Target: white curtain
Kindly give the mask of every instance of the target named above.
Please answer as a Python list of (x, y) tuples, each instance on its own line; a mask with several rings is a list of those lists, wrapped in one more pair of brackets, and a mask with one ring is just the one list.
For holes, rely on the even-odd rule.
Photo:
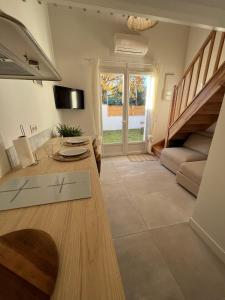
[(158, 85), (159, 70), (155, 67), (150, 80), (150, 84), (148, 84), (146, 99), (146, 129), (145, 133), (146, 149), (148, 153), (152, 153), (151, 149), (152, 147), (153, 138), (152, 134), (154, 127), (154, 120), (155, 104), (157, 95)]
[(95, 137), (99, 146), (99, 150), (101, 151), (102, 136), (101, 121), (101, 106), (100, 79), (100, 73), (99, 69), (100, 61), (99, 59), (91, 59), (90, 62), (91, 66), (92, 80), (92, 103), (93, 119), (94, 127), (93, 129)]

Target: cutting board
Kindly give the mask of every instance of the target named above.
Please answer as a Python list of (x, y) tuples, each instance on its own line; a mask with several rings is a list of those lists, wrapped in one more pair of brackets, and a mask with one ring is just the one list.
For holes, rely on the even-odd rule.
[(0, 237), (0, 300), (43, 300), (50, 299), (54, 289), (58, 271), (59, 259), (56, 246), (50, 235), (43, 231), (31, 229), (26, 229), (9, 233)]

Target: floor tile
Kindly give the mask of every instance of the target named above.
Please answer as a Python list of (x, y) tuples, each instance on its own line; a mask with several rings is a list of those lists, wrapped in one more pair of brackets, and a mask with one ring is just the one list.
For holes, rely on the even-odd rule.
[(118, 185), (115, 189), (115, 184), (111, 183), (112, 184), (103, 184), (103, 193), (104, 197), (111, 228), (112, 233), (113, 237), (118, 237), (134, 233), (145, 231), (148, 229), (143, 220), (143, 219), (130, 200), (127, 191), (122, 185)]
[(182, 208), (177, 204), (176, 204), (174, 199), (170, 197), (159, 192), (155, 192), (147, 195), (133, 197), (133, 201), (143, 218), (149, 229), (161, 227), (188, 221), (191, 215)]
[(141, 176), (146, 173), (145, 169), (139, 167), (135, 165), (126, 164), (126, 165), (123, 164), (118, 166), (117, 167), (118, 174), (120, 174), (120, 176), (125, 177), (135, 175), (135, 176), (137, 175)]
[(112, 230), (122, 276), (128, 300), (225, 300), (225, 267), (211, 252), (207, 247), (192, 230), (188, 224), (183, 222), (188, 221), (193, 212), (196, 200), (193, 196), (176, 183), (176, 176), (160, 165), (159, 161), (149, 162), (131, 162), (125, 157), (103, 159), (101, 181), (106, 207)]
[(162, 190), (162, 188), (169, 188), (171, 184), (174, 185), (174, 183), (169, 182), (162, 177), (160, 182), (159, 180), (154, 178), (150, 178), (145, 174), (142, 176), (135, 176), (124, 178), (123, 179), (124, 184), (131, 195), (136, 196), (140, 196), (155, 192), (158, 192)]
[(174, 205), (177, 205), (177, 207), (185, 212), (186, 216), (192, 216), (196, 202), (197, 201), (195, 197), (187, 191), (177, 184), (173, 185), (170, 185), (170, 186), (166, 188), (161, 190), (161, 194), (168, 197), (169, 198), (173, 201)]
[(117, 171), (113, 163), (109, 162), (103, 162), (101, 170), (101, 174), (100, 177), (101, 182), (106, 183), (119, 183), (121, 180), (120, 176)]
[(110, 159), (112, 159), (115, 166), (122, 164), (120, 163), (127, 164), (125, 163), (130, 163), (129, 158), (128, 160), (127, 156), (116, 156), (112, 158)]
[(180, 287), (184, 295), (186, 300), (215, 300), (223, 298), (225, 294), (225, 265), (221, 262), (217, 258), (194, 232), (188, 223), (158, 229), (150, 231), (151, 236)]
[(130, 197), (131, 200), (139, 211), (146, 223), (150, 229), (159, 227), (166, 226), (178, 223), (182, 223), (188, 221), (193, 212), (196, 201), (194, 197), (187, 192), (181, 187), (177, 185), (170, 185), (169, 187), (167, 186), (164, 190), (163, 186), (160, 192), (147, 193), (140, 195), (134, 195)]
[[(125, 210), (128, 208), (133, 208), (131, 209), (136, 210), (131, 201), (129, 201), (129, 198), (127, 194), (126, 190), (121, 187), (113, 190), (112, 185), (107, 185), (109, 184), (105, 185), (104, 184), (103, 192), (105, 203), (106, 206), (108, 211), (112, 211)], [(116, 219), (116, 214), (115, 217)]]
[(121, 207), (115, 207), (111, 208), (108, 208), (107, 210), (111, 228), (111, 230), (113, 238), (115, 238), (132, 234), (142, 232), (147, 230), (147, 227), (144, 222), (140, 215), (131, 207), (128, 207), (124, 209), (121, 209)]
[(158, 250), (152, 241), (149, 233), (141, 233), (143, 234), (134, 235), (116, 240), (115, 245), (119, 263), (119, 265), (125, 290), (127, 300), (185, 300), (180, 289), (165, 263)]

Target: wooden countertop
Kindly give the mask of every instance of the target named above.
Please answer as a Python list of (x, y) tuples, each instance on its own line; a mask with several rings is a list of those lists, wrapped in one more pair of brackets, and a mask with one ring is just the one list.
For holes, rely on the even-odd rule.
[[(102, 193), (91, 144), (89, 147), (93, 155), (85, 160), (70, 163), (59, 162), (47, 157), (43, 146), (37, 153), (40, 160), (39, 165), (26, 168), (11, 172), (5, 176), (0, 180), (0, 184), (6, 180), (13, 177), (38, 175), (50, 173), (67, 172), (90, 169), (92, 185), (92, 198), (75, 201), (71, 201), (6, 211), (0, 211), (0, 235), (16, 230), (28, 228), (32, 228), (44, 230), (50, 234), (56, 243), (60, 257), (60, 264), (58, 277), (54, 293), (51, 300), (124, 300), (125, 298), (122, 283), (108, 221), (105, 211)], [(54, 139), (49, 142), (54, 144), (54, 150), (60, 147), (58, 139)]]

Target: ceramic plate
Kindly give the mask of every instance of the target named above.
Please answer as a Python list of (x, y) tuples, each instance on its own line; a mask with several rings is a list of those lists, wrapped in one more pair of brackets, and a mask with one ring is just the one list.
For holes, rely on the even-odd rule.
[(59, 151), (59, 154), (65, 157), (77, 156), (85, 153), (86, 151), (87, 153), (87, 149), (85, 148), (78, 147), (80, 148), (70, 149), (63, 149)]
[(85, 137), (71, 137), (73, 138), (69, 138), (65, 141), (68, 143), (73, 144), (75, 144), (83, 143), (89, 140)]

